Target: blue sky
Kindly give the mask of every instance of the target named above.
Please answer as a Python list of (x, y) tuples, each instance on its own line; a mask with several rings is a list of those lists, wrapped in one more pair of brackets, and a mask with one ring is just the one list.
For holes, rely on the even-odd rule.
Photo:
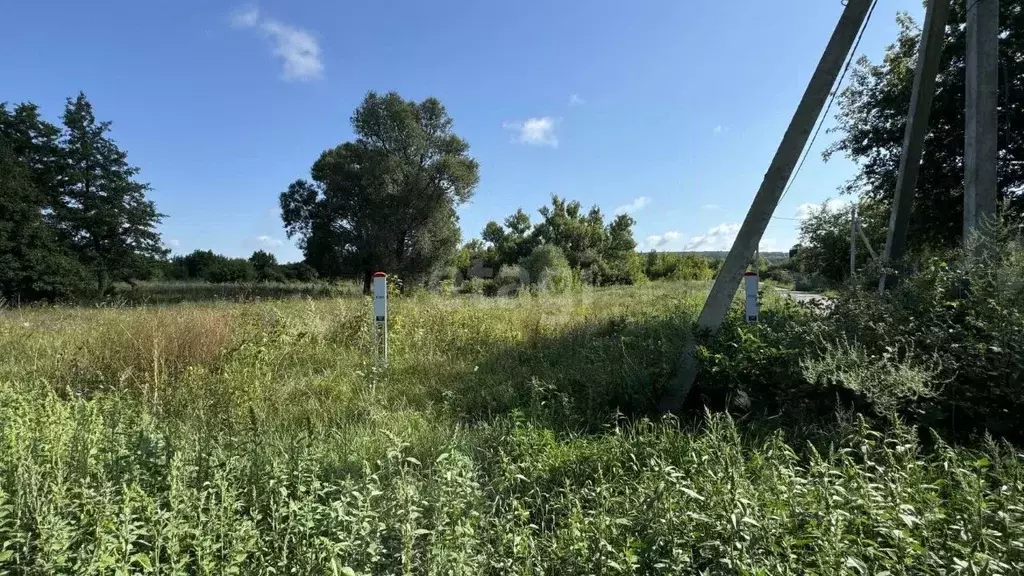
[[(532, 214), (554, 194), (601, 206), (607, 214), (627, 209), (636, 219), (635, 235), (642, 248), (727, 250), (843, 6), (839, 0), (674, 0), (560, 0), (555, 2), (270, 0), (254, 3), (202, 1), (150, 2), (115, 0), (102, 2), (11, 2), (4, 7), (5, 33), (0, 38), (0, 66), (5, 80), (0, 101), (35, 101), (51, 119), (60, 115), (64, 98), (84, 89), (102, 119), (114, 121), (113, 135), (153, 188), (151, 197), (167, 216), (160, 228), (166, 243), (179, 254), (201, 248), (241, 257), (263, 247), (287, 261), (301, 259), (299, 250), (285, 238), (277, 209), (277, 196), (294, 179), (304, 177), (320, 152), (352, 137), (348, 119), (366, 92), (396, 90), (407, 98), (439, 97), (481, 165), (481, 183), (472, 202), (459, 210), (465, 239), (477, 236), (487, 220), (500, 220), (520, 206)], [(824, 201), (852, 174), (853, 164), (841, 158), (823, 164), (819, 153), (834, 137), (823, 133), (795, 184), (775, 214), (781, 218), (798, 218), (804, 205)], [(907, 10), (921, 21), (920, 0), (881, 0), (858, 52), (876, 60), (896, 36), (895, 13)], [(797, 221), (777, 219), (769, 227), (761, 248), (786, 250), (795, 242)]]

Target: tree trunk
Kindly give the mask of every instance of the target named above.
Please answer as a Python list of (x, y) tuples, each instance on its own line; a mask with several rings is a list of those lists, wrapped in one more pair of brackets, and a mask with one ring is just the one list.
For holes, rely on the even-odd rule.
[(109, 278), (108, 274), (106, 270), (100, 270), (97, 274), (97, 285), (99, 296), (102, 297), (105, 295), (109, 286)]
[(363, 291), (364, 295), (369, 295), (371, 292), (372, 274), (371, 270), (368, 269), (364, 271), (363, 286)]

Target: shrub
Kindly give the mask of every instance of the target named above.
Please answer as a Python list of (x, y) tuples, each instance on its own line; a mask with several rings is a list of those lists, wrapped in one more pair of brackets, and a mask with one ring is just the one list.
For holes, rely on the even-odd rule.
[(715, 275), (709, 260), (702, 256), (694, 254), (660, 253), (653, 250), (647, 254), (644, 266), (644, 272), (649, 279), (655, 280), (664, 278), (683, 281), (703, 281), (710, 280)]
[(247, 260), (238, 258), (224, 258), (212, 264), (209, 268), (205, 270), (205, 278), (209, 281), (215, 283), (248, 282), (255, 279), (255, 270), (251, 262)]
[(463, 282), (459, 287), (459, 292), (462, 294), (466, 294), (473, 295), (471, 294), (481, 295), (485, 293), (489, 281), (483, 278), (477, 277), (473, 277)]
[(1024, 331), (1024, 280), (1024, 250), (1019, 243), (1005, 239), (991, 243), (989, 255), (979, 258), (970, 255), (970, 250), (955, 252), (942, 259), (934, 258), (922, 264), (917, 275), (904, 278), (895, 290), (883, 297), (870, 292), (852, 292), (839, 299), (825, 322), (833, 333), (846, 335), (862, 344), (870, 354), (880, 355), (900, 347), (912, 351), (908, 356), (937, 368), (936, 379), (943, 382), (941, 391), (926, 406), (925, 423), (960, 433), (987, 431), (1000, 436), (1024, 437), (1024, 343), (1020, 336)]
[(794, 278), (794, 289), (798, 291), (819, 292), (829, 289), (833, 287), (833, 283), (824, 277), (818, 274), (798, 274)]
[(647, 280), (644, 270), (644, 262), (634, 250), (607, 256), (597, 262), (599, 285), (630, 285), (642, 283)]
[(913, 403), (935, 395), (939, 365), (915, 359), (914, 354), (893, 348), (878, 354), (871, 354), (863, 346), (843, 341), (836, 343), (825, 342), (818, 356), (800, 361), (803, 375), (819, 394), (833, 395), (839, 391), (849, 392), (857, 397), (859, 411), (881, 416), (913, 410)]
[(286, 280), (306, 283), (315, 281), (318, 277), (316, 270), (304, 262), (298, 262), (281, 265), (279, 269)]
[(833, 300), (830, 308), (810, 315), (789, 304), (763, 313), (760, 325), (745, 326), (737, 314), (730, 317), (718, 334), (697, 351), (704, 370), (701, 386), (718, 394), (748, 395), (753, 406), (807, 416), (831, 413), (838, 403), (876, 417), (890, 412), (953, 435), (966, 436), (986, 432), (1013, 440), (1024, 439), (1024, 328), (1024, 248), (1005, 237), (992, 243), (984, 257), (973, 256), (970, 249), (920, 263), (916, 275), (904, 277), (899, 286), (885, 295), (850, 288)]
[(521, 264), (527, 275), (528, 282), (534, 284), (540, 289), (555, 292), (562, 292), (570, 288), (573, 282), (573, 275), (567, 259), (561, 249), (553, 245), (544, 245), (534, 250)]
[(807, 345), (813, 338), (809, 332), (813, 321), (809, 312), (786, 300), (779, 308), (762, 310), (758, 324), (747, 324), (739, 310), (733, 310), (720, 329), (705, 345), (697, 347), (697, 358), (701, 363), (700, 390), (712, 408), (734, 407), (739, 408), (753, 407), (762, 411), (776, 412), (784, 408), (793, 413), (803, 412), (810, 395), (800, 370), (800, 363), (808, 349)]
[(529, 286), (529, 276), (527, 272), (518, 265), (506, 265), (501, 268), (496, 276), (488, 282), (488, 295), (505, 296), (509, 296), (516, 295), (520, 290)]
[(760, 278), (767, 281), (769, 280), (784, 285), (796, 285), (796, 277), (792, 271), (786, 268), (775, 266), (777, 267), (771, 267), (760, 272)]

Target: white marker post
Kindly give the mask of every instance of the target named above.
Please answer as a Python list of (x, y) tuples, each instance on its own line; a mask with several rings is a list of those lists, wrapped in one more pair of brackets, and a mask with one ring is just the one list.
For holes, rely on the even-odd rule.
[(388, 356), (387, 315), (387, 275), (383, 272), (375, 272), (373, 275), (373, 310), (376, 346), (378, 357), (382, 364), (386, 364)]
[(759, 314), (758, 289), (758, 275), (754, 272), (746, 272), (744, 276), (745, 280), (746, 304), (746, 323), (757, 323)]

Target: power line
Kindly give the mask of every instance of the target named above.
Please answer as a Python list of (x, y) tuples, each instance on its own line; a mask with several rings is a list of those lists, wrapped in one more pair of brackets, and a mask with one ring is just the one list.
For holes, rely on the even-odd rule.
[[(802, 157), (798, 165), (782, 195), (780, 201), (785, 198), (800, 172), (818, 136), (831, 108), (850, 67), (856, 56), (856, 52), (869, 24), (872, 15), (877, 5), (878, 0), (874, 0), (871, 6), (846, 63), (835, 89), (832, 93), (825, 110), (821, 117), (809, 144), (805, 149)], [(982, 0), (975, 0), (976, 3)]]

